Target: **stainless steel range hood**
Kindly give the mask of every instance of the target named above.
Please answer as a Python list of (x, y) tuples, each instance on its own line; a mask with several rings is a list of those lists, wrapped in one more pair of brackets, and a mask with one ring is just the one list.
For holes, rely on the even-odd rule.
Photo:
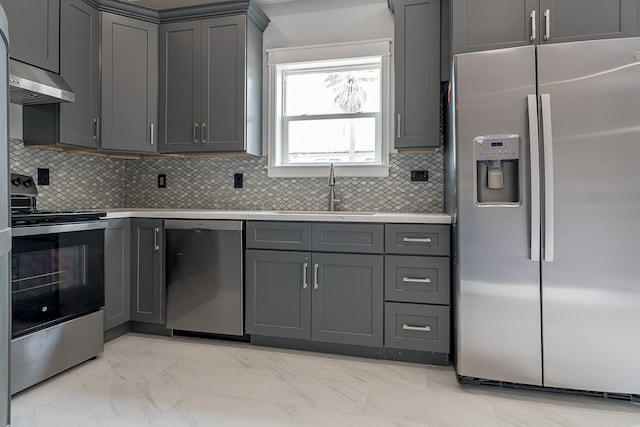
[(75, 96), (72, 90), (60, 75), (11, 59), (9, 72), (10, 102), (22, 105), (45, 104), (67, 102), (75, 102)]

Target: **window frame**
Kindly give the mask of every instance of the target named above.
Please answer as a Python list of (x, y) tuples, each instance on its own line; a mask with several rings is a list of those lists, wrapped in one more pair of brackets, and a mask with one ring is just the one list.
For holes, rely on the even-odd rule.
[[(343, 163), (335, 162), (337, 176), (370, 177), (387, 177), (389, 172), (390, 118), (390, 71), (390, 39), (381, 39), (368, 41), (274, 49), (267, 50), (269, 71), (267, 127), (268, 145), (268, 177), (276, 178), (287, 177), (326, 177), (329, 169), (329, 163), (285, 163), (284, 158), (288, 145), (286, 125), (292, 120), (317, 120), (323, 118), (339, 118), (380, 117), (376, 122), (376, 139), (375, 162)], [(284, 116), (285, 89), (284, 84), (284, 74), (298, 72), (303, 73), (307, 71), (311, 73), (327, 69), (354, 70), (370, 64), (375, 60), (380, 63), (380, 111), (364, 113), (343, 113), (307, 116)]]

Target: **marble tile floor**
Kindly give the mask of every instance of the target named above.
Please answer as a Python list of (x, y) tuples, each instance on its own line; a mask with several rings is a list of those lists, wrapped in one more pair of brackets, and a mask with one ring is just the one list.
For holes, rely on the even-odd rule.
[(640, 404), (593, 398), (481, 386), (460, 386), (456, 381), (453, 368), (258, 347), (243, 343), (180, 337), (167, 338), (136, 334), (129, 334), (108, 343), (100, 356), (19, 394), (12, 399), (12, 427), (282, 427), (451, 427), (455, 426), (474, 427), (640, 427)]

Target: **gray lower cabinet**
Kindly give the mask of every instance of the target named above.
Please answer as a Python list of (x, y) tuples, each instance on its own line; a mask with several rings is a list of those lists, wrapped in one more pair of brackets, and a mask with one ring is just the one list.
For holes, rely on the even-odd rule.
[(127, 322), (130, 320), (130, 286), (131, 246), (131, 228), (129, 219), (112, 219), (107, 221), (107, 228), (105, 232), (105, 288), (104, 329), (108, 330)]
[(131, 312), (131, 321), (161, 324), (165, 324), (164, 256), (163, 219), (150, 219), (132, 218), (131, 223)]
[(2, 6), (9, 20), (10, 56), (14, 59), (46, 69), (55, 73), (59, 73), (60, 21), (60, 0), (0, 0)]
[(440, 0), (396, 0), (394, 9), (395, 37), (394, 59), (395, 75), (395, 118), (394, 147), (398, 150), (414, 150), (439, 148), (440, 142)]
[(160, 30), (160, 140), (160, 151), (164, 153), (187, 152), (245, 152), (251, 154), (260, 154), (261, 141), (262, 31), (245, 13), (201, 20), (163, 24)]
[(596, 39), (634, 36), (638, 34), (638, 0), (455, 0), (451, 0), (452, 54), (517, 46)]
[(246, 266), (246, 333), (251, 334), (299, 339), (311, 339), (311, 269), (311, 254), (307, 252), (268, 250), (253, 250), (247, 249), (245, 258)]
[(158, 25), (144, 21), (101, 11), (102, 17), (102, 121), (99, 127), (101, 131), (101, 149), (111, 151), (146, 153), (157, 152), (158, 84)]

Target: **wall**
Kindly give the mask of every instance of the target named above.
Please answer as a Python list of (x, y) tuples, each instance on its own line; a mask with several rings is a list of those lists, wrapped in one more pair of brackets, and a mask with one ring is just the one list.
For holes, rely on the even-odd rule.
[[(118, 208), (125, 207), (298, 210), (326, 210), (328, 191), (328, 178), (286, 179), (271, 179), (267, 177), (267, 158), (215, 158), (124, 160), (22, 147), (17, 140), (11, 143), (11, 170), (36, 176), (37, 167), (50, 167), (51, 186), (40, 188), (39, 206), (44, 209)], [(385, 0), (299, 0), (293, 3), (276, 4), (263, 8), (272, 21), (264, 34), (264, 48), (386, 38), (393, 38), (393, 21)], [(443, 160), (441, 154), (390, 154), (390, 176), (386, 178), (342, 178), (338, 175), (336, 188), (342, 195), (341, 210), (407, 212), (443, 212)], [(12, 105), (11, 138), (21, 139), (21, 111)], [(411, 169), (425, 169), (429, 171), (429, 182), (410, 182)], [(233, 189), (233, 173), (243, 173), (245, 184), (243, 189)], [(157, 189), (157, 174), (167, 174), (167, 189)]]

